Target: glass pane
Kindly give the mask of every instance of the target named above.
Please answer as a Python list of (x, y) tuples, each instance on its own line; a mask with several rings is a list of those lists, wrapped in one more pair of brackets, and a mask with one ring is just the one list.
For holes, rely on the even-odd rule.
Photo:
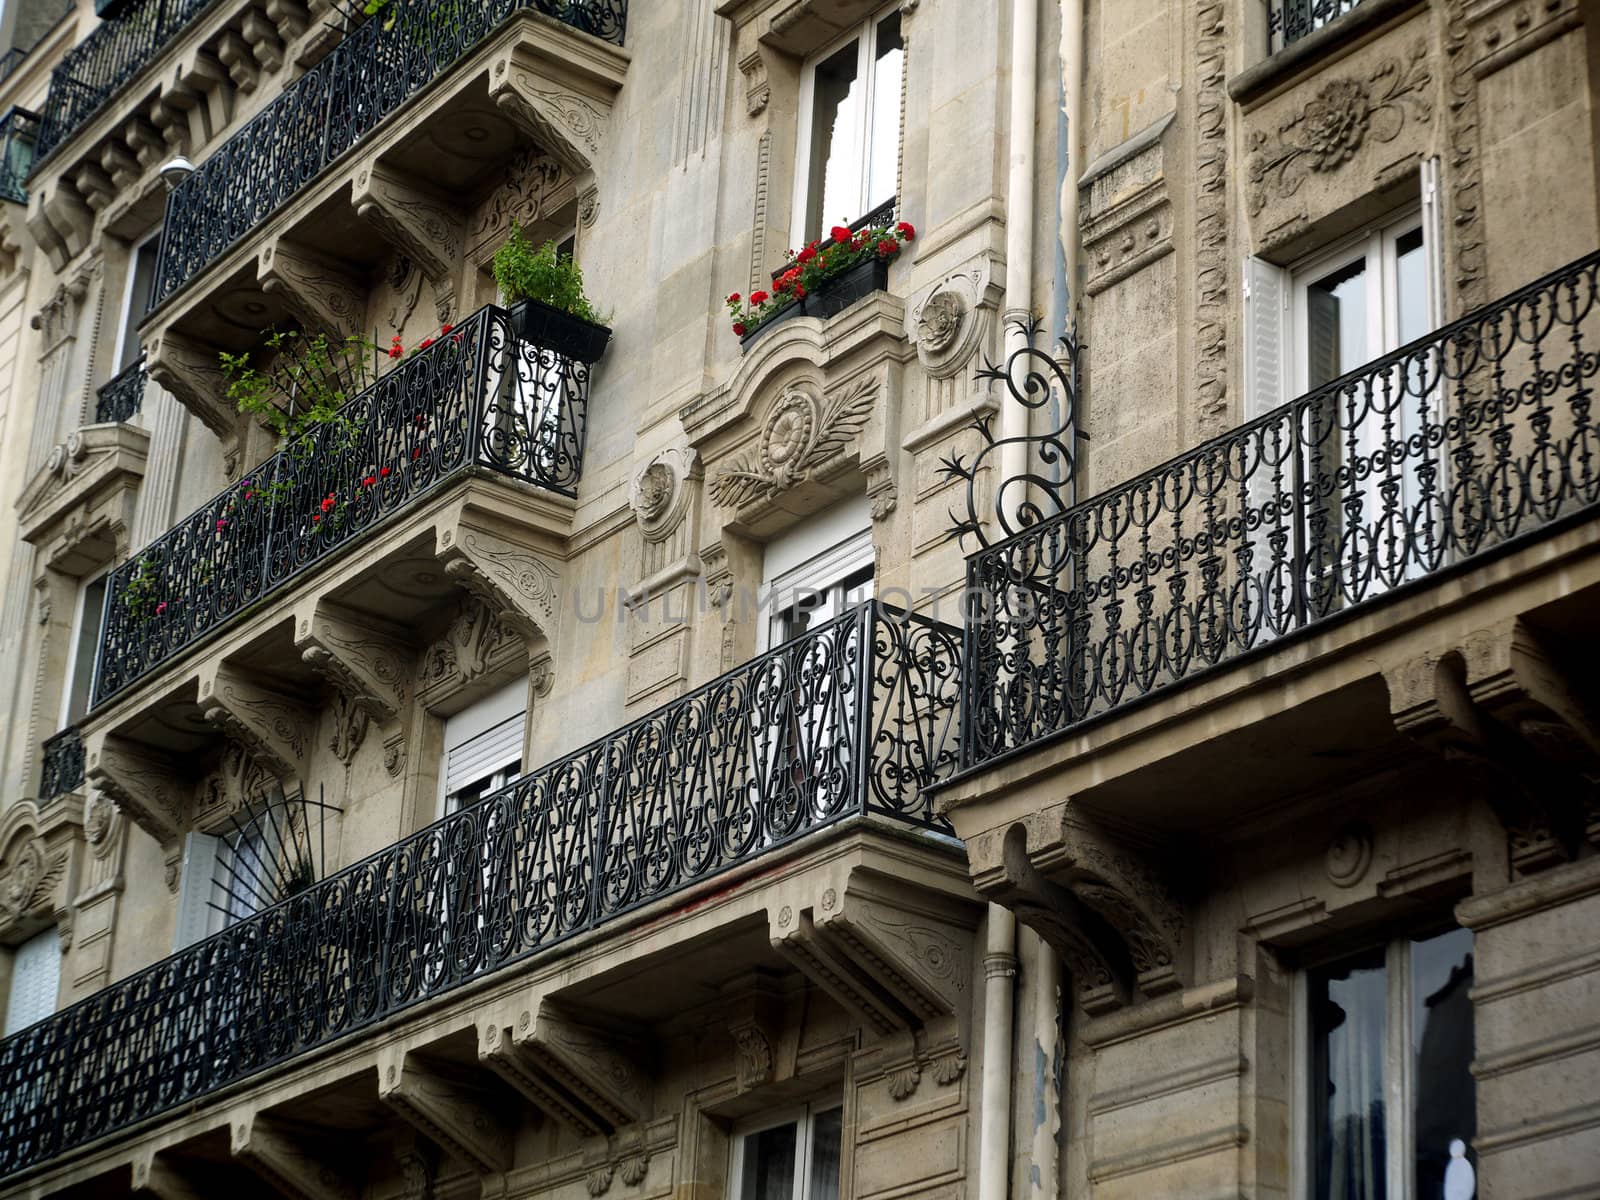
[(1399, 345), (1404, 345), (1429, 333), (1426, 267), (1421, 228), (1400, 236), (1396, 241), (1396, 253), (1398, 328)]
[[(1475, 1085), (1470, 1070), (1474, 1049), (1473, 1005), (1468, 993), (1473, 981), (1472, 933), (1456, 928), (1432, 938), (1412, 942), (1410, 950), (1412, 1007), (1411, 1026), (1414, 1075), (1415, 1196), (1470, 1200), (1476, 1156), (1469, 1149), (1475, 1134)], [(1459, 1142), (1459, 1164), (1451, 1161), (1454, 1142)]]
[(79, 628), (73, 651), (66, 723), (70, 725), (79, 721), (87, 712), (95, 658), (98, 645), (107, 581), (107, 577), (103, 576), (89, 584), (84, 590)]
[(1318, 1200), (1382, 1200), (1385, 1196), (1385, 1140), (1384, 1083), (1386, 981), (1382, 948), (1310, 976), (1308, 990), (1311, 1037), (1311, 1132), (1314, 1139), (1315, 1195)]
[(813, 1120), (810, 1163), (810, 1175), (807, 1200), (838, 1200), (840, 1167), (842, 1123), (842, 1108), (836, 1108), (815, 1116)]
[(904, 53), (900, 30), (900, 16), (897, 12), (880, 21), (876, 29), (870, 126), (869, 173), (865, 211), (869, 211), (894, 198), (897, 184), (899, 143), (900, 100)]
[(742, 1173), (742, 1200), (793, 1200), (797, 1133), (797, 1124), (792, 1123), (745, 1136)]
[(1366, 262), (1361, 259), (1307, 286), (1307, 337), (1308, 387), (1314, 389), (1370, 360), (1366, 334)]
[(148, 240), (137, 249), (130, 267), (132, 278), (125, 314), (121, 353), (117, 365), (118, 373), (139, 357), (142, 349), (135, 331), (149, 310), (159, 246), (159, 238)]
[(805, 239), (810, 241), (831, 223), (847, 224), (858, 217), (862, 186), (861, 99), (858, 76), (859, 40), (854, 40), (816, 66), (811, 125)]

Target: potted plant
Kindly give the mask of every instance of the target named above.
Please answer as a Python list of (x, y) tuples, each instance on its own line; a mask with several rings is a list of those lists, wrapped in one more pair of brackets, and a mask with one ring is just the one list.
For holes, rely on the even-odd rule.
[(746, 299), (736, 292), (727, 298), (733, 331), (746, 345), (759, 333), (792, 316), (805, 315), (826, 319), (837, 314), (871, 292), (886, 289), (889, 264), (898, 257), (904, 245), (915, 237), (915, 228), (906, 221), (854, 230), (840, 225), (832, 228), (828, 242), (813, 241), (800, 249), (786, 251), (787, 266), (775, 276), (772, 291), (756, 290)]
[(601, 357), (609, 339), (608, 318), (599, 314), (584, 293), (582, 271), (569, 255), (559, 254), (554, 242), (547, 241), (536, 250), (520, 228), (514, 226), (508, 239), (493, 256), (493, 275), (511, 312), (512, 325), (517, 336), (584, 363), (593, 363)]

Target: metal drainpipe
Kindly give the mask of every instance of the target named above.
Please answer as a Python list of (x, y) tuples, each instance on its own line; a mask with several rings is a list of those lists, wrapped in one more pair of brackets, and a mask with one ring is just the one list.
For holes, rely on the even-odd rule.
[(1015, 953), (1016, 931), (1015, 918), (1009, 910), (992, 903), (988, 905), (984, 964), (985, 978), (978, 1200), (1008, 1200), (1013, 1027), (1013, 985), (1017, 964)]
[[(1032, 277), (1035, 212), (1034, 145), (1036, 133), (1037, 37), (1039, 0), (1013, 0), (1009, 127), (1010, 140), (1007, 191), (1005, 306), (1005, 350), (1008, 358), (1027, 345), (1026, 334), (1011, 321), (1029, 316), (1033, 306)], [(1014, 400), (1001, 403), (1000, 431), (1003, 438), (1025, 438), (1029, 432), (1028, 409)], [(1028, 446), (1019, 442), (1001, 447), (1001, 479), (1016, 479), (1028, 470)], [(1026, 363), (1019, 363), (1012, 383), (1019, 388), (1026, 376)], [(1014, 506), (1022, 497), (1008, 494), (1008, 507)]]
[[(1060, 60), (1061, 64), (1060, 95), (1061, 115), (1058, 125), (1056, 223), (1057, 241), (1051, 335), (1061, 337), (1076, 316), (1075, 296), (1079, 265), (1079, 195), (1076, 181), (1081, 107), (1081, 78), (1083, 57), (1084, 0), (1061, 0)], [(1066, 440), (1074, 455), (1074, 473), (1067, 490), (1066, 503), (1075, 503), (1078, 497), (1078, 456), (1081, 448), (1077, 424), (1081, 416), (1081, 404), (1074, 407), (1072, 425)], [(1053, 402), (1051, 407), (1052, 427), (1059, 423), (1059, 407)]]

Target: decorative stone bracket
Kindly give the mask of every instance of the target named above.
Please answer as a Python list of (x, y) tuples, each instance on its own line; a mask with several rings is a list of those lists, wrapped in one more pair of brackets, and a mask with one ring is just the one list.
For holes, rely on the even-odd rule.
[(859, 1015), (880, 1037), (912, 1046), (907, 1062), (891, 1071), (891, 1095), (903, 1100), (915, 1089), (925, 1066), (943, 1083), (953, 1083), (965, 1069), (970, 1020), (970, 987), (973, 965), (973, 933), (978, 914), (972, 906), (885, 876), (856, 868), (842, 885), (826, 886), (813, 904), (796, 911), (786, 904), (775, 913), (770, 928), (772, 944), (794, 966), (845, 1007)]
[(1059, 952), (1071, 971), (1079, 1006), (1095, 1016), (1132, 1003), (1135, 993), (1148, 999), (1188, 985), (1188, 925), (1180, 907), (1161, 882), (1162, 874), (1142, 853), (1093, 827), (1063, 804), (1033, 815), (1004, 831), (994, 830), (968, 843), (972, 881), (987, 897), (1011, 910)]
[(205, 1190), (188, 1176), (169, 1156), (147, 1147), (136, 1149), (132, 1162), (131, 1179), (131, 1193), (140, 1200), (205, 1200)]
[(566, 48), (520, 38), (491, 63), (489, 97), (508, 118), (575, 176), (593, 169), (606, 143), (612, 115), (612, 99), (623, 80), (627, 59), (612, 48), (584, 44), (582, 53), (564, 54)]
[(1580, 660), (1551, 636), (1516, 618), (1479, 632), (1443, 653), (1425, 655), (1385, 674), (1396, 729), (1437, 752), (1483, 795), (1508, 834), (1511, 865), (1519, 872), (1530, 873), (1573, 859), (1586, 836), (1600, 845), (1600, 807), (1595, 786), (1600, 777), (1600, 706), (1565, 666)]
[(113, 733), (88, 734), (85, 739), (86, 780), (170, 852), (176, 850), (187, 827), (183, 799), (190, 790), (170, 760)]
[(379, 1098), (425, 1136), (482, 1174), (505, 1172), (510, 1167), (514, 1148), (514, 1126), (504, 1118), (505, 1102), (470, 1071), (424, 1057), (415, 1052), (396, 1049), (379, 1053)]
[(150, 378), (173, 395), (222, 441), (229, 475), (235, 468), (245, 420), (240, 413), (226, 403), (226, 380), (219, 361), (217, 347), (162, 328), (146, 342), (146, 370)]
[(532, 547), (507, 531), (485, 527), (462, 519), (439, 528), (435, 552), (447, 575), (488, 606), (497, 618), (521, 634), (531, 645), (542, 637), (553, 644), (557, 633), (558, 571)]
[(352, 202), (357, 214), (374, 226), (387, 243), (419, 265), (437, 290), (451, 290), (454, 276), (462, 261), (465, 230), (459, 215), (459, 206), (420, 182), (374, 161), (357, 169), (352, 182)]
[(638, 1031), (616, 1027), (601, 1027), (579, 1022), (546, 998), (520, 1016), (516, 1028), (494, 1024), (479, 1027), (480, 1060), (527, 1100), (581, 1137), (604, 1136), (648, 1119), (652, 1112), (651, 1076), (646, 1055), (646, 1041)]
[(372, 718), (382, 722), (395, 720), (406, 709), (415, 667), (413, 650), (397, 632), (379, 629), (369, 617), (358, 616), (324, 600), (316, 602), (309, 613), (302, 612), (296, 619), (296, 644), (304, 660)]
[(247, 679), (244, 674), (220, 662), (202, 667), (198, 689), (199, 704), (207, 720), (234, 738), (254, 756), (286, 781), (307, 780), (311, 735), (315, 725), (314, 714), (297, 699), (263, 687)]
[(298, 1200), (358, 1200), (362, 1190), (345, 1167), (348, 1156), (319, 1136), (298, 1129), (285, 1122), (255, 1114), (233, 1120), (231, 1142), (233, 1158), (250, 1169), (280, 1195)]
[(341, 336), (360, 333), (364, 319), (366, 292), (365, 284), (342, 265), (323, 255), (278, 239), (265, 246), (257, 257), (257, 277), (263, 291), (279, 299), (305, 329)]

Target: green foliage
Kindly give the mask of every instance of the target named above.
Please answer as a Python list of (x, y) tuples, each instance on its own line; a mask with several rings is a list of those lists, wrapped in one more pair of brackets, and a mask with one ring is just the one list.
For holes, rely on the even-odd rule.
[(136, 622), (143, 623), (155, 615), (159, 601), (158, 597), (159, 583), (154, 559), (147, 555), (139, 560), (136, 570), (124, 589), (123, 602), (130, 618)]
[(495, 253), (492, 264), (494, 277), (507, 304), (530, 298), (595, 324), (609, 324), (609, 316), (602, 316), (585, 296), (582, 271), (569, 255), (559, 254), (554, 241), (547, 241), (536, 250), (520, 228), (514, 226), (507, 241)]
[(375, 361), (376, 345), (358, 334), (339, 338), (320, 333), (308, 336), (296, 331), (266, 330), (261, 350), (237, 355), (223, 352), (219, 357), (227, 383), (227, 396), (240, 412), (261, 420), (278, 434), (285, 449), (301, 454), (311, 451), (313, 431), (323, 426), (335, 426), (345, 447), (353, 446), (361, 426), (339, 410), (375, 376), (369, 363)]

